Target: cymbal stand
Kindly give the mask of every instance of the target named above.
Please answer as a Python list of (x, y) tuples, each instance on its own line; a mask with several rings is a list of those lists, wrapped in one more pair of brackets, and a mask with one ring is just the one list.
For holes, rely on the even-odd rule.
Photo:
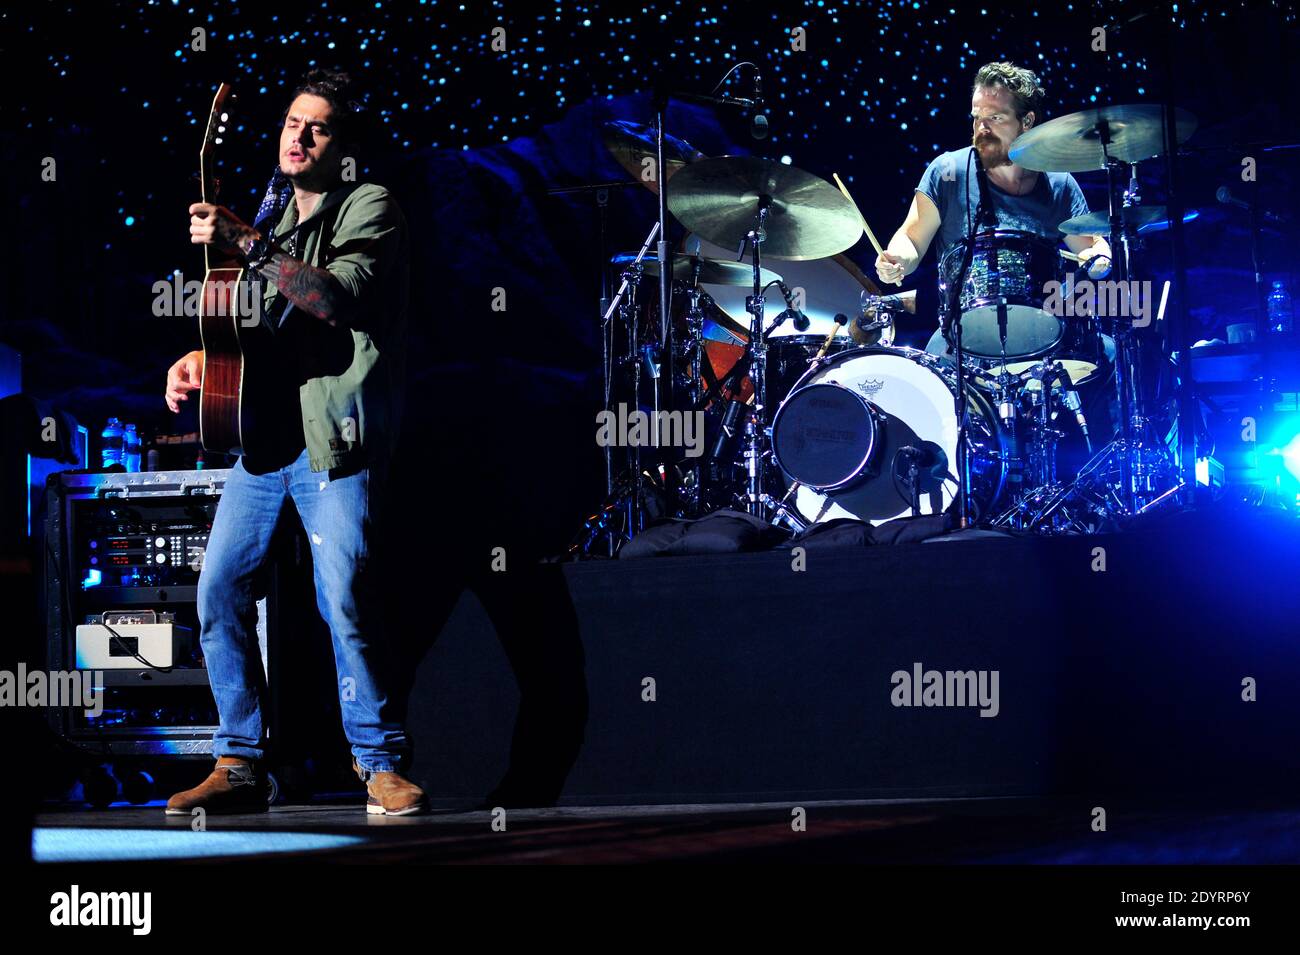
[[(1133, 484), (1132, 451), (1132, 408), (1130, 379), (1134, 367), (1131, 361), (1130, 344), (1131, 324), (1122, 316), (1111, 316), (1116, 347), (1115, 384), (1118, 393), (1120, 421), (1113, 447), (1119, 463), (1121, 486), (1120, 498), (1126, 516), (1136, 512), (1136, 497)], [(1108, 121), (1099, 123), (1098, 133), (1107, 180), (1109, 239), (1112, 252), (1111, 279), (1125, 284), (1130, 276), (1130, 247), (1122, 222), (1123, 200), (1118, 201), (1117, 169), (1124, 164), (1110, 158), (1109, 147), (1112, 141)]]
[[(701, 299), (706, 293), (698, 286), (702, 260), (695, 256), (692, 276), (681, 292), (686, 302), (684, 315), (687, 332), (687, 340), (683, 349), (688, 371), (688, 380), (686, 384), (686, 407), (690, 413), (701, 405), (704, 351), (703, 344), (703, 311), (701, 307)], [(689, 476), (681, 490), (681, 495), (690, 513), (697, 514), (701, 499), (704, 476), (704, 469), (701, 459), (696, 458), (688, 469)]]
[(946, 311), (952, 334), (957, 375), (957, 390), (954, 397), (955, 411), (958, 423), (957, 448), (957, 515), (959, 530), (973, 525), (969, 501), (969, 485), (970, 481), (968, 436), (969, 432), (969, 402), (967, 396), (967, 373), (962, 338), (963, 327), (961, 301), (963, 287), (971, 267), (975, 243), (974, 234), (965, 237), (962, 262), (948, 295)]
[[(622, 272), (622, 281), (617, 292), (606, 309), (602, 321), (607, 325), (616, 312), (623, 316), (628, 330), (628, 342), (625, 360), (632, 368), (633, 410), (640, 410), (640, 373), (643, 359), (639, 349), (638, 309), (635, 296), (643, 274), (642, 260), (659, 231), (659, 225), (656, 221), (634, 261)], [(612, 489), (611, 497), (622, 498), (620, 509), (624, 515), (623, 536), (628, 540), (641, 530), (641, 499), (642, 477), (639, 446), (634, 444), (628, 448), (628, 470), (632, 476), (630, 488), (618, 488), (617, 493)], [(612, 413), (609, 395), (607, 390), (605, 410)]]
[[(1099, 462), (1113, 455), (1119, 466), (1121, 516), (1130, 517), (1144, 513), (1170, 496), (1166, 483), (1171, 469), (1168, 451), (1159, 440), (1152, 441), (1141, 372), (1141, 350), (1130, 315), (1111, 316), (1116, 347), (1115, 376), (1121, 418), (1115, 440), (1089, 463)], [(1127, 164), (1109, 158), (1107, 148), (1110, 142), (1109, 130), (1103, 122), (1100, 132), (1107, 173), (1112, 264), (1112, 278), (1122, 283), (1128, 295), (1111, 297), (1112, 302), (1131, 297), (1134, 253), (1138, 241), (1136, 229), (1125, 225), (1123, 212), (1140, 201), (1135, 164)], [(1128, 175), (1127, 189), (1120, 190), (1120, 175), (1126, 164)]]
[(1030, 370), (1029, 381), (1038, 381), (1039, 389), (1028, 389), (1036, 426), (1029, 448), (1031, 482), (1038, 487), (1051, 487), (1057, 483), (1056, 448), (1062, 433), (1053, 427), (1053, 408), (1059, 395), (1053, 384), (1064, 372), (1055, 360), (1046, 360), (1037, 364)]
[(753, 294), (746, 297), (746, 309), (751, 315), (751, 327), (747, 349), (749, 353), (749, 374), (754, 390), (754, 404), (747, 416), (743, 445), (747, 474), (745, 507), (748, 513), (762, 518), (764, 506), (769, 506), (771, 502), (765, 499), (763, 484), (767, 436), (766, 429), (767, 398), (766, 377), (767, 340), (763, 333), (764, 313), (764, 288), (761, 269), (761, 245), (766, 236), (764, 228), (770, 207), (771, 196), (759, 196), (755, 227), (746, 234), (745, 241), (751, 251), (753, 274)]

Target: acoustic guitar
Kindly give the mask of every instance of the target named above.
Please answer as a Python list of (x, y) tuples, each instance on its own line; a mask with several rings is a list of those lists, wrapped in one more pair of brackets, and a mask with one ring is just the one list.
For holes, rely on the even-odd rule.
[[(199, 327), (204, 359), (199, 408), (200, 440), (206, 450), (238, 455), (269, 448), (277, 437), (274, 415), (285, 413), (276, 404), (283, 403), (287, 394), (283, 384), (279, 385), (270, 326), (261, 318), (261, 303), (252, 296), (242, 261), (210, 245), (204, 245), (205, 275), (200, 306)], [(202, 202), (216, 203), (220, 183), (215, 174), (215, 151), (223, 144), (230, 123), (229, 110), (233, 97), (230, 85), (222, 83), (216, 93), (205, 129), (199, 160)]]

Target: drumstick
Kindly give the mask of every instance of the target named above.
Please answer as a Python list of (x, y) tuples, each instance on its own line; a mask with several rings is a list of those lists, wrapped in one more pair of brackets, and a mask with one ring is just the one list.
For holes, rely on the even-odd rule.
[[(833, 173), (833, 178), (841, 192), (852, 205), (859, 218), (865, 234), (878, 254), (882, 254), (884, 250), (873, 233), (864, 217), (837, 173)], [(892, 283), (901, 287), (902, 283), (901, 279)]]

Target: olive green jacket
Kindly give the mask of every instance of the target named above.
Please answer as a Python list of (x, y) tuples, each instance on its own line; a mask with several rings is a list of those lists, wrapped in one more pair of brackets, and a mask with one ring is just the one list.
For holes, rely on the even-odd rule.
[[(343, 201), (327, 209), (328, 192), (317, 201), (322, 213), (312, 215), (295, 237), (298, 258), (313, 266), (326, 268), (356, 302), (334, 329), (307, 314), (294, 315), (292, 321), (309, 324), (305, 330), (323, 344), (319, 351), (330, 354), (307, 363), (316, 368), (299, 386), (303, 431), (312, 471), (364, 466), (378, 455), (390, 455), (397, 439), (405, 374), (405, 351), (409, 274), (409, 242), (406, 221), (391, 195), (382, 186), (366, 183), (353, 188)], [(271, 282), (264, 289), (264, 314), (277, 324), (289, 303)], [(290, 201), (274, 233), (283, 236), (297, 224), (296, 204)], [(351, 359), (347, 358), (348, 335), (351, 339)]]

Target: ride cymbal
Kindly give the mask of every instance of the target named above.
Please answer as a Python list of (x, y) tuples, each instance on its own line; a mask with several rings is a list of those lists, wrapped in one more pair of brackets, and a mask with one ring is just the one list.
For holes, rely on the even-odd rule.
[[(1119, 105), (1085, 110), (1052, 119), (1023, 133), (1010, 147), (1009, 156), (1012, 161), (1028, 169), (1049, 172), (1079, 172), (1105, 169), (1105, 157), (1131, 164), (1165, 153), (1163, 108), (1155, 105)], [(1185, 142), (1197, 128), (1197, 118), (1186, 110), (1176, 109), (1175, 116), (1178, 144)], [(1102, 145), (1103, 131), (1109, 136), (1109, 142), (1104, 151)]]

